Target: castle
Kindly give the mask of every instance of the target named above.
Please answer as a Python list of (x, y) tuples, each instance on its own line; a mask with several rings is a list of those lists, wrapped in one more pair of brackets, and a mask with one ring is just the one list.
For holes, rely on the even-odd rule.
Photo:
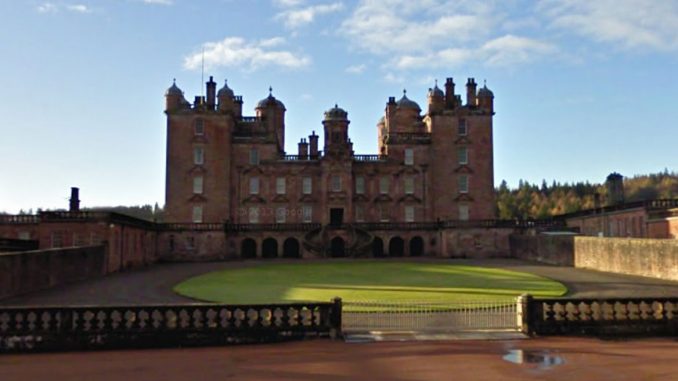
[(417, 223), (444, 220), (482, 220), (495, 218), (492, 139), (493, 93), (485, 86), (478, 91), (475, 79), (469, 78), (466, 84), (466, 103), (456, 94), (453, 78), (446, 79), (444, 92), (436, 85), (428, 91), (428, 111), (422, 116), (420, 106), (404, 94), (399, 100), (389, 97), (384, 114), (377, 124), (379, 155), (355, 155), (349, 133), (348, 113), (336, 105), (325, 113), (322, 123), (324, 148), (319, 150), (319, 137), (315, 132), (300, 141), (295, 156), (285, 153), (285, 105), (270, 93), (257, 103), (254, 116), (243, 116), (243, 100), (225, 84), (217, 92), (212, 76), (206, 84), (206, 96), (197, 96), (191, 106), (175, 83), (166, 91), (167, 137), (166, 192), (166, 222), (256, 224), (317, 224), (336, 228), (373, 223)]

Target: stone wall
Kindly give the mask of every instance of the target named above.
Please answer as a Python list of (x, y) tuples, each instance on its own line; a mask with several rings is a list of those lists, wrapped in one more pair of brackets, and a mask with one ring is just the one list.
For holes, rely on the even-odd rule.
[(658, 278), (678, 281), (678, 243), (674, 240), (643, 239), (601, 238), (581, 237), (575, 237), (575, 267)]
[(514, 234), (509, 237), (511, 257), (526, 260), (562, 266), (574, 266), (574, 236), (568, 236), (546, 235), (531, 236)]
[(0, 299), (12, 296), (48, 288), (76, 281), (98, 277), (106, 275), (106, 249), (104, 245), (95, 246), (64, 248), (6, 253), (0, 253)]
[(678, 281), (678, 244), (677, 240), (657, 239), (606, 238), (575, 236), (555, 236), (541, 235), (533, 236), (511, 235), (510, 240), (512, 257), (545, 263), (591, 269), (595, 270), (642, 276)]

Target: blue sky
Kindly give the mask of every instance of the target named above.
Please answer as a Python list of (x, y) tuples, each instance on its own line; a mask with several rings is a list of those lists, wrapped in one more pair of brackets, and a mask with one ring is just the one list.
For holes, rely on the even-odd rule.
[(519, 179), (600, 182), (613, 170), (627, 175), (677, 169), (678, 111), (678, 1), (608, 0), (477, 1), (409, 0), (347, 1), (273, 0), (232, 1), (144, 0), (29, 0), (0, 3), (0, 140), (1, 144), (0, 211), (16, 212), (20, 209), (66, 207), (70, 186), (80, 186), (83, 206), (151, 204), (164, 201), (165, 125), (163, 93), (175, 77), (189, 100), (202, 93), (200, 61), (205, 49), (205, 76), (213, 75), (220, 85), (226, 77), (236, 93), (244, 96), (244, 112), (252, 116), (255, 103), (267, 95), (269, 86), (287, 108), (287, 152), (294, 153), (298, 139), (321, 129), (322, 112), (337, 103), (349, 112), (350, 132), (357, 153), (376, 153), (376, 124), (390, 95), (400, 97), (403, 89), (425, 109), (426, 90), (437, 80), (453, 76), (460, 94), (467, 77), (485, 80), (495, 94), (495, 180), (515, 186)]

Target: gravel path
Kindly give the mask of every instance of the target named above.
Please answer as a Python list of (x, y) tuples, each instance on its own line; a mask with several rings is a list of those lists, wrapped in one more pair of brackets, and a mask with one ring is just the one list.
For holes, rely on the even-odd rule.
[[(172, 291), (172, 287), (184, 279), (208, 272), (237, 267), (254, 266), (264, 262), (258, 261), (239, 262), (181, 263), (158, 264), (147, 268), (113, 274), (103, 278), (71, 284), (49, 290), (32, 293), (0, 301), (0, 305), (121, 305), (179, 303), (192, 303), (191, 299), (177, 295)], [(551, 266), (510, 259), (469, 260), (419, 259), (416, 261), (437, 262), (495, 267), (528, 272), (547, 277), (564, 283), (570, 289), (567, 296), (580, 297), (617, 297), (632, 296), (637, 297), (678, 296), (678, 283), (648, 278), (564, 267)], [(276, 263), (290, 262), (281, 260)]]

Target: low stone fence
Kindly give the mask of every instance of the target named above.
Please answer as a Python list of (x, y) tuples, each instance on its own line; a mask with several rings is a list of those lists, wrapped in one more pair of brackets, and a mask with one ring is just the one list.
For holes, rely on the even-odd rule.
[(535, 236), (519, 235), (511, 235), (510, 240), (510, 248), (511, 256), (515, 258), (529, 260), (558, 265), (571, 266), (596, 270), (678, 281), (678, 240), (661, 239), (602, 238), (596, 237), (539, 235)]
[(0, 299), (21, 294), (44, 289), (76, 281), (102, 276), (106, 274), (106, 250), (104, 245), (96, 246), (66, 248), (16, 252), (0, 253)]
[(523, 317), (524, 321), (524, 332), (536, 335), (581, 335), (614, 336), (624, 337), (629, 335), (678, 336), (678, 297), (662, 298), (607, 298), (603, 299), (587, 298), (568, 298), (534, 299), (528, 297), (524, 299), (526, 312)]
[(96, 349), (193, 346), (264, 342), (339, 335), (341, 327), (341, 300), (336, 298), (333, 302), (323, 303), (310, 302), (302, 303), (255, 305), (228, 305), (206, 304), (99, 307), (34, 307), (0, 308), (0, 352), (17, 352)]

